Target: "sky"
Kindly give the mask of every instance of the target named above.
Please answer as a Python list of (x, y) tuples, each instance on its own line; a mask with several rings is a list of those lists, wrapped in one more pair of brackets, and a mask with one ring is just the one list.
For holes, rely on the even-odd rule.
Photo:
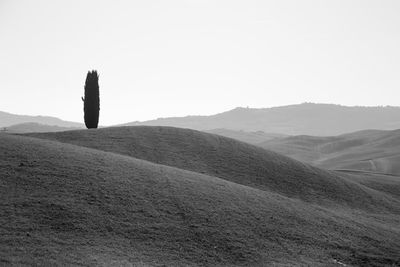
[(240, 107), (262, 108), (308, 102), (366, 106), (387, 105), (400, 106), (400, 0), (278, 0), (274, 1), (260, 0), (148, 0), (144, 1), (98, 0), (0, 0), (0, 110), (16, 114), (56, 116), (65, 120), (83, 122), (83, 104), (84, 82), (88, 70), (97, 69), (100, 75), (100, 125), (108, 125), (166, 117), (192, 115), (209, 115)]

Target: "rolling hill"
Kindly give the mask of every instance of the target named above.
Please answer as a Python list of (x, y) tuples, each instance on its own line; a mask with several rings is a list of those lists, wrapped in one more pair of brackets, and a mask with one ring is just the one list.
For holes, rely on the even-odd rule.
[(267, 141), (259, 144), (262, 147), (284, 154), (301, 161), (310, 163), (317, 166), (329, 169), (343, 169), (358, 170), (389, 174), (400, 175), (400, 130), (387, 131), (369, 130), (331, 137), (295, 136)]
[(306, 201), (322, 204), (333, 205), (340, 203), (359, 208), (375, 207), (375, 202), (380, 202), (382, 207), (391, 207), (394, 200), (353, 183), (335, 173), (318, 169), (273, 152), (232, 139), (193, 130), (168, 127), (114, 127), (98, 130), (87, 130), (53, 133), (33, 133), (28, 136), (38, 137), (125, 155), (143, 160), (218, 177), (236, 183), (274, 192)]
[(351, 265), (380, 266), (400, 265), (400, 194), (388, 188), (400, 187), (400, 178), (384, 179), (384, 183), (372, 176), (365, 177), (355, 173), (346, 174), (321, 170), (272, 152), (228, 138), (191, 130), (166, 127), (120, 127), (53, 133), (40, 133), (24, 135), (0, 134), (0, 244), (0, 264), (17, 265), (184, 266), (286, 266), (290, 265), (335, 266)]
[(268, 141), (280, 138), (283, 138), (287, 136), (282, 134), (266, 133), (262, 131), (252, 132), (241, 131), (231, 130), (220, 128), (218, 129), (208, 130), (204, 132), (206, 132), (223, 136), (235, 139), (244, 142), (255, 145)]
[(271, 108), (238, 108), (218, 114), (210, 116), (193, 116), (169, 118), (162, 118), (155, 120), (140, 122), (135, 122), (127, 123), (127, 125), (171, 126), (175, 127), (195, 129), (205, 131), (222, 128), (229, 130), (252, 132), (261, 131), (268, 133), (277, 133), (287, 135), (333, 136), (368, 129), (391, 130), (400, 129), (400, 107), (351, 107), (329, 104), (320, 104), (304, 103), (304, 104), (284, 106)]

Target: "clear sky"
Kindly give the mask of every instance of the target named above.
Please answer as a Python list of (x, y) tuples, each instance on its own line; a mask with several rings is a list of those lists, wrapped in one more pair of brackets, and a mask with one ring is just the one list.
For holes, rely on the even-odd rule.
[(106, 125), (163, 117), (219, 113), (238, 106), (267, 107), (306, 102), (333, 103), (347, 105), (400, 105), (400, 0), (312, 0), (241, 1), (203, 0), (118, 1), (60, 0), (0, 0), (0, 110), (20, 114), (56, 116), (66, 120), (83, 121), (83, 105), (81, 99), (87, 70), (97, 69), (100, 74), (100, 93), (101, 100), (100, 125)]

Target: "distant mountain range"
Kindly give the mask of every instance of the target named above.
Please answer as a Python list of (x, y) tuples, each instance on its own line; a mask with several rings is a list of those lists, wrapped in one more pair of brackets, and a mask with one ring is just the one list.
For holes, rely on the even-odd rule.
[(268, 133), (277, 133), (287, 135), (303, 135), (326, 136), (336, 135), (368, 129), (392, 130), (400, 128), (400, 107), (351, 107), (329, 104), (321, 104), (303, 103), (305, 104), (292, 105), (279, 107), (255, 109), (256, 108), (236, 108), (232, 110), (218, 114), (209, 116), (195, 116), (164, 118), (141, 122), (133, 122), (125, 124), (127, 126), (139, 125), (160, 126), (170, 126), (200, 130), (210, 130), (223, 128), (229, 130), (253, 132), (260, 131)]
[(34, 122), (28, 122), (26, 123), (22, 123), (13, 125), (8, 127), (5, 127), (1, 130), (10, 133), (27, 133), (38, 132), (36, 133), (43, 132), (56, 132), (73, 130), (82, 129), (82, 127), (62, 127), (54, 125), (50, 125), (42, 124)]
[(38, 116), (18, 115), (0, 111), (0, 127), (3, 127), (2, 128), (24, 123), (34, 123), (38, 124), (54, 126), (70, 128), (71, 127), (78, 128), (82, 128), (85, 126), (81, 123), (73, 122), (69, 121), (65, 121), (55, 117), (45, 116)]
[[(122, 125), (125, 126), (145, 125), (152, 126), (168, 126), (193, 129), (215, 133), (255, 144), (278, 135), (301, 135), (324, 136), (332, 136), (369, 129), (388, 130), (400, 129), (400, 107), (351, 107), (329, 104), (319, 104), (305, 103), (303, 104), (261, 109), (247, 108), (238, 108), (225, 112), (209, 116), (194, 116), (163, 118), (140, 122), (131, 122)], [(23, 127), (13, 127), (28, 132), (61, 131), (59, 127), (68, 128), (85, 128), (82, 123), (66, 121), (53, 117), (43, 116), (31, 116), (17, 115), (4, 112), (0, 112), (0, 127), (4, 128), (23, 123)], [(24, 123), (37, 123), (28, 125)], [(47, 125), (42, 127), (39, 125)]]

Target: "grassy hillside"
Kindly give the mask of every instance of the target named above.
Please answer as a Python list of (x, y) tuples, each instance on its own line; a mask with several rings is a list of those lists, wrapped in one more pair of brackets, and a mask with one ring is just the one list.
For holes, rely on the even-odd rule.
[[(400, 213), (392, 208), (351, 209), (340, 201), (335, 207), (329, 208), (285, 196), (271, 190), (264, 190), (242, 185), (220, 178), (153, 163), (128, 156), (73, 145), (21, 136), (0, 134), (0, 241), (0, 263), (4, 265), (90, 265), (117, 266), (135, 264), (139, 266), (243, 266), (288, 265), (341, 266), (338, 262), (351, 265), (400, 265)], [(179, 146), (168, 143), (162, 146), (169, 138), (168, 133), (178, 135), (179, 129), (147, 128), (127, 128), (126, 131), (155, 131), (153, 145), (145, 142), (148, 135), (140, 136), (143, 146), (136, 145), (135, 149), (146, 147), (148, 155), (165, 162), (167, 157), (175, 156), (178, 163), (182, 161), (177, 154), (168, 154), (161, 158), (165, 148), (176, 150)], [(123, 129), (104, 129), (96, 131), (82, 131), (59, 134), (70, 142), (85, 143), (99, 135), (98, 140), (109, 144), (106, 150), (124, 149), (127, 143), (125, 134), (117, 136)], [(197, 139), (206, 148), (230, 144), (239, 153), (243, 149), (251, 150), (256, 161), (259, 154), (276, 158), (267, 165), (278, 169), (291, 161), (272, 153), (265, 152), (229, 139), (193, 132)], [(317, 171), (293, 161), (296, 171)], [(383, 203), (373, 201), (369, 204), (380, 208)], [(199, 156), (199, 166), (207, 163)], [(61, 138), (58, 134), (44, 136)], [(186, 149), (194, 148), (185, 142)], [(398, 201), (398, 195), (390, 195)], [(302, 180), (296, 180), (300, 187)], [(270, 188), (265, 181), (265, 189)], [(363, 198), (362, 194), (355, 197)]]
[(400, 202), (362, 185), (353, 182), (344, 175), (318, 169), (275, 153), (232, 139), (193, 130), (168, 127), (155, 127), (142, 126), (138, 127), (118, 127), (95, 130), (87, 130), (53, 133), (41, 133), (29, 134), (33, 136), (121, 154), (148, 161), (218, 177), (232, 182), (276, 193), (314, 203), (323, 204), (329, 206), (340, 204), (356, 208), (400, 210)]
[(400, 159), (400, 130), (388, 131), (369, 130), (331, 137), (296, 136), (273, 140), (262, 143), (260, 146), (289, 156), (304, 162), (308, 162), (320, 167), (331, 169), (347, 169), (360, 170), (381, 173), (400, 175), (400, 166), (398, 163)]
[(348, 170), (346, 171), (341, 171), (346, 173), (350, 176), (352, 180), (364, 185), (368, 187), (388, 194), (398, 198), (400, 197), (400, 177), (391, 175), (381, 174), (374, 173), (361, 171)]

